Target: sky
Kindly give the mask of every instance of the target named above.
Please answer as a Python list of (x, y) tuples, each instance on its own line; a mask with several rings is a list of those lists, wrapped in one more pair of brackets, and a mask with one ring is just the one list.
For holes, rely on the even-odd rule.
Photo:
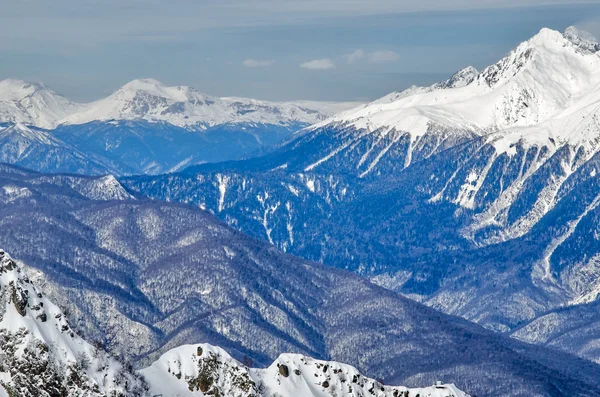
[(0, 78), (14, 78), (44, 83), (71, 99), (88, 102), (106, 96), (127, 82), (137, 78), (155, 78), (168, 85), (190, 85), (207, 94), (219, 96), (241, 96), (272, 100), (370, 100), (414, 84), (424, 85), (448, 78), (453, 72), (471, 64), (480, 69), (495, 62), (517, 45), (544, 27), (561, 30), (573, 24), (600, 37), (600, 1), (529, 0), (267, 0), (2, 0), (0, 20)]

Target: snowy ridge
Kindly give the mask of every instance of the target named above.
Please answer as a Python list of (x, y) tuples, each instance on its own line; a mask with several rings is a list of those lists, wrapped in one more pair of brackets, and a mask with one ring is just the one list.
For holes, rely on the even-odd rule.
[(17, 153), (20, 155), (27, 151), (29, 145), (34, 144), (38, 144), (52, 146), (56, 146), (67, 145), (43, 130), (29, 128), (21, 122), (16, 124), (3, 127), (0, 126), (0, 141), (7, 141), (13, 137), (18, 138), (17, 140), (13, 140), (13, 144), (18, 147)]
[(144, 120), (154, 122), (162, 121), (177, 126), (192, 129), (203, 129), (217, 125), (229, 123), (244, 123), (288, 126), (294, 124), (308, 125), (321, 121), (337, 112), (356, 106), (355, 102), (326, 102), (308, 101), (272, 102), (241, 98), (216, 98), (201, 93), (193, 88), (186, 86), (167, 87), (155, 79), (140, 79), (131, 81), (106, 98), (87, 104), (74, 103), (42, 84), (29, 83), (19, 80), (7, 79), (0, 82), (0, 122), (22, 123), (52, 130), (61, 124), (83, 124), (95, 121), (128, 120)]
[(0, 369), (0, 378), (3, 385), (19, 395), (37, 396), (50, 395), (81, 396), (141, 396), (145, 394), (143, 382), (125, 370), (122, 365), (110, 357), (100, 349), (91, 345), (79, 337), (71, 328), (63, 312), (40, 292), (28, 278), (22, 268), (13, 261), (4, 251), (0, 250), (0, 332), (4, 338), (0, 341), (0, 349), (4, 356)]
[(374, 131), (381, 129), (406, 131), (417, 136), (427, 133), (431, 124), (439, 124), (455, 128), (471, 129), (482, 134), (515, 126), (531, 126), (558, 114), (597, 87), (600, 82), (600, 56), (589, 49), (595, 49), (589, 38), (584, 41), (570, 29), (563, 33), (543, 28), (537, 35), (520, 45), (502, 60), (477, 74), (473, 68), (466, 68), (449, 80), (427, 88), (413, 87), (401, 93), (395, 93), (362, 107), (341, 113), (313, 127), (315, 129), (330, 125), (350, 125), (356, 128)]
[[(308, 102), (297, 104), (292, 102), (282, 103), (274, 103), (252, 99), (234, 98), (218, 98), (207, 96), (190, 87), (184, 86), (168, 87), (153, 79), (133, 80), (108, 97), (84, 106), (82, 110), (64, 119), (60, 123), (71, 124), (82, 124), (97, 120), (128, 120), (143, 119), (149, 121), (164, 121), (177, 126), (200, 129), (231, 122), (282, 125), (297, 123), (311, 124), (322, 120), (329, 115), (328, 110), (337, 108), (328, 103)], [(347, 108), (356, 104), (337, 105), (342, 108)]]
[(375, 380), (363, 376), (354, 367), (336, 362), (316, 360), (299, 354), (283, 354), (267, 368), (263, 369), (250, 368), (234, 359), (222, 349), (206, 344), (180, 346), (165, 353), (149, 367), (140, 371), (149, 382), (152, 392), (167, 397), (188, 397), (206, 395), (266, 397), (270, 396), (291, 397), (321, 397), (346, 396), (365, 397), (369, 396), (388, 397), (468, 397), (452, 384), (410, 389), (399, 386), (386, 386)]

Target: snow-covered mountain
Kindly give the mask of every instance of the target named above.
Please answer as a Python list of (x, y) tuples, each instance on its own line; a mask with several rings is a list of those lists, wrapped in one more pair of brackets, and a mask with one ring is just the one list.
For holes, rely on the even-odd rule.
[(58, 304), (68, 309), (73, 327), (83, 338), (102, 341), (112, 353), (143, 367), (179, 345), (207, 342), (222, 347), (238, 360), (249, 357), (260, 367), (269, 365), (284, 352), (347, 363), (369, 377), (410, 387), (431, 385), (438, 380), (454, 384), (471, 395), (501, 396), (550, 395), (557, 389), (576, 397), (600, 393), (600, 365), (567, 354), (518, 342), (453, 316), (448, 316), (375, 285), (356, 275), (283, 254), (264, 242), (243, 235), (196, 207), (129, 197), (115, 179), (42, 174), (0, 164), (0, 243), (30, 268), (29, 279), (42, 288)]
[(405, 387), (386, 386), (375, 380), (364, 376), (354, 367), (336, 362), (317, 360), (305, 356), (293, 354), (282, 354), (266, 369), (252, 368), (234, 359), (222, 349), (206, 344), (184, 345), (167, 352), (149, 367), (140, 371), (148, 381), (153, 393), (167, 397), (190, 397), (202, 395), (265, 397), (271, 396), (292, 397), (329, 397), (346, 395), (358, 397), (378, 396), (383, 397), (469, 397), (452, 384), (439, 384), (423, 388), (410, 389)]
[(261, 153), (283, 142), (298, 130), (357, 104), (350, 102), (345, 103), (305, 101), (279, 103), (240, 98), (218, 98), (205, 95), (190, 87), (167, 87), (154, 79), (131, 81), (108, 97), (89, 104), (74, 104), (42, 84), (32, 84), (17, 80), (0, 81), (0, 120), (2, 153), (0, 161), (21, 165), (43, 172), (76, 172), (94, 175), (112, 173), (120, 175), (142, 173), (154, 174), (177, 171), (193, 164), (234, 160)]
[(332, 124), (350, 125), (370, 131), (382, 130), (395, 130), (408, 132), (415, 140), (427, 133), (433, 125), (449, 128), (469, 130), (482, 134), (515, 126), (530, 126), (549, 119), (573, 105), (591, 92), (597, 91), (600, 80), (600, 60), (594, 47), (579, 39), (574, 28), (570, 28), (566, 34), (544, 28), (534, 37), (520, 45), (502, 60), (478, 73), (472, 68), (466, 68), (449, 80), (426, 89), (411, 89), (405, 94), (399, 93), (396, 98), (388, 96), (385, 102), (380, 101), (344, 112), (314, 126), (314, 130)]
[(9, 123), (21, 123), (42, 128), (54, 128), (59, 121), (79, 110), (82, 106), (71, 101), (57, 93), (43, 84), (31, 83), (13, 79), (0, 80), (0, 122)]
[(4, 251), (0, 250), (0, 348), (2, 356), (0, 364), (0, 396), (3, 390), (8, 396), (77, 396), (98, 397), (120, 396), (124, 397), (147, 396), (147, 387), (142, 379), (127, 371), (123, 365), (108, 355), (99, 346), (93, 346), (82, 339), (72, 330), (64, 313), (41, 292), (27, 276), (23, 268), (12, 260)]
[(168, 87), (153, 79), (139, 79), (130, 82), (106, 98), (86, 105), (75, 113), (61, 120), (60, 124), (83, 124), (94, 121), (121, 120), (131, 120), (162, 121), (176, 126), (202, 130), (217, 125), (231, 123), (264, 124), (286, 126), (298, 124), (313, 124), (337, 112), (358, 105), (354, 103), (339, 103), (302, 101), (297, 103), (291, 102), (278, 103), (242, 98), (217, 98), (206, 95), (188, 86)]
[(108, 97), (89, 103), (74, 103), (42, 84), (30, 83), (19, 80), (7, 79), (0, 82), (0, 122), (11, 123), (21, 123), (51, 130), (61, 124), (85, 124), (96, 121), (133, 120), (144, 120), (152, 122), (164, 122), (176, 126), (200, 131), (217, 125), (233, 123), (240, 124), (289, 126), (314, 124), (337, 112), (359, 105), (355, 102), (320, 102), (316, 101), (272, 102), (242, 98), (218, 98), (203, 94), (191, 87), (185, 86), (168, 87), (153, 79), (140, 79), (129, 82)]
[[(255, 159), (220, 165), (200, 165), (173, 176), (123, 178), (124, 185), (152, 198), (191, 203), (210, 210), (233, 227), (268, 241), (284, 251), (369, 276), (378, 283), (451, 314), (459, 315), (501, 332), (523, 337), (523, 332), (514, 332), (539, 318), (569, 318), (552, 314), (560, 308), (597, 301), (600, 289), (598, 228), (600, 216), (598, 195), (600, 163), (600, 46), (589, 36), (571, 28), (564, 33), (544, 29), (495, 64), (480, 72), (468, 67), (447, 81), (428, 87), (414, 87), (335, 116), (302, 132), (296, 139), (272, 153)], [(567, 331), (558, 346), (600, 362), (596, 349), (578, 349), (566, 339), (583, 337)], [(585, 336), (587, 346), (597, 345), (600, 335), (590, 317)], [(546, 344), (549, 340), (540, 336), (539, 343)]]

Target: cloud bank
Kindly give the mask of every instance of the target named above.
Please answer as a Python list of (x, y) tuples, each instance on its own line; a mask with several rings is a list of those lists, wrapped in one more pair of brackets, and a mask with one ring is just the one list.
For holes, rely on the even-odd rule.
[(245, 66), (251, 68), (264, 67), (271, 66), (274, 62), (271, 60), (264, 60), (246, 59), (241, 63)]
[(360, 49), (357, 49), (357, 50), (350, 54), (346, 55), (346, 57), (347, 63), (352, 64), (360, 60), (365, 57), (366, 54), (364, 50)]
[(318, 59), (310, 61), (305, 62), (300, 65), (301, 68), (312, 70), (326, 70), (335, 69), (335, 64), (332, 60), (328, 58), (323, 58), (325, 59)]

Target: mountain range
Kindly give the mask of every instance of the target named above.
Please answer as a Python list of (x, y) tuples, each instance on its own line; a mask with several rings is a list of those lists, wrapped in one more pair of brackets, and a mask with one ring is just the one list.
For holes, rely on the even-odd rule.
[(142, 369), (180, 345), (206, 343), (222, 347), (239, 361), (253, 360), (257, 367), (270, 365), (284, 352), (347, 363), (366, 375), (383, 383), (419, 387), (443, 380), (470, 394), (491, 396), (564, 395), (591, 396), (600, 393), (600, 365), (559, 351), (527, 344), (498, 334), (457, 317), (448, 316), (347, 272), (304, 260), (279, 252), (269, 244), (249, 237), (223, 224), (209, 213), (193, 206), (149, 200), (128, 193), (115, 178), (44, 174), (4, 165), (0, 174), (0, 244), (15, 256), (17, 264), (26, 264), (28, 279), (68, 313), (72, 330), (86, 340), (95, 341), (121, 360)]
[(600, 44), (571, 27), (562, 33), (545, 28), (499, 61), (479, 72), (469, 66), (446, 81), (427, 87), (413, 87), (336, 115), (301, 132), (289, 142), (271, 153), (244, 161), (194, 166), (173, 175), (123, 177), (121, 181), (129, 190), (157, 199), (189, 203), (207, 209), (237, 229), (267, 241), (286, 252), (365, 275), (378, 284), (450, 314), (461, 316), (493, 330), (533, 343), (554, 346), (600, 363), (597, 302), (600, 286), (598, 229), (600, 124)]
[(0, 81), (0, 161), (26, 166), (43, 172), (78, 172), (88, 174), (115, 174), (158, 173), (176, 170), (198, 163), (231, 160), (258, 153), (282, 142), (299, 129), (323, 120), (328, 116), (358, 104), (353, 102), (343, 103), (304, 101), (278, 103), (242, 98), (218, 98), (205, 95), (188, 86), (168, 87), (153, 79), (143, 79), (131, 81), (106, 98), (85, 105), (71, 101), (44, 85), (9, 79)]
[(468, 66), (441, 83), (392, 93), (368, 104), (272, 103), (244, 99), (208, 97), (188, 87), (167, 87), (152, 79), (133, 81), (107, 98), (88, 104), (76, 104), (40, 85), (11, 80), (0, 82), (0, 162), (0, 181), (0, 245), (14, 256), (0, 253), (1, 332), (0, 394), (114, 396), (166, 395), (332, 396), (348, 393), (359, 396), (595, 396), (600, 394), (600, 261), (600, 208), (600, 44), (591, 36), (569, 27), (565, 32), (544, 29), (482, 72)]

